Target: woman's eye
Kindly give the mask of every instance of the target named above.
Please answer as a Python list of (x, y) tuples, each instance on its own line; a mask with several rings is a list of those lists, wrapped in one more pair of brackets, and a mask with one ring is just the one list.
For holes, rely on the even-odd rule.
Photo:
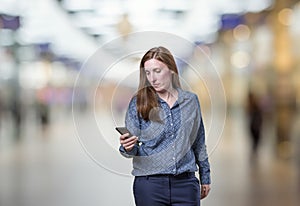
[(162, 71), (160, 70), (156, 70), (156, 73), (160, 73)]

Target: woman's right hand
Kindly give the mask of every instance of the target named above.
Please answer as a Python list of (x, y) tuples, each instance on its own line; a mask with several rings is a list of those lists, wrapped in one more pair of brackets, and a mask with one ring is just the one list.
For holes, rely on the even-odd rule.
[(127, 137), (129, 136), (129, 133), (127, 133), (120, 136), (120, 143), (124, 148), (127, 152), (130, 152), (133, 148), (136, 143), (137, 143), (138, 139), (138, 137), (136, 136)]

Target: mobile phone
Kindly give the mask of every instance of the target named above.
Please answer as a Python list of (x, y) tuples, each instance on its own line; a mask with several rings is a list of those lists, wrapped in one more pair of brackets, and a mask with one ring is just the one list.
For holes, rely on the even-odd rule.
[(116, 127), (115, 129), (122, 135), (128, 133), (129, 133), (129, 136), (127, 138), (131, 137), (132, 136), (133, 136), (128, 130), (126, 127)]

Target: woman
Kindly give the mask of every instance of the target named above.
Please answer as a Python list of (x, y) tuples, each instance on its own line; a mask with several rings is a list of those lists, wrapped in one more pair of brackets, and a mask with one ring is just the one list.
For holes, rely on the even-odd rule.
[[(205, 198), (208, 194), (210, 190), (210, 167), (206, 149), (204, 128), (198, 99), (196, 95), (190, 92), (182, 90), (180, 84), (177, 67), (173, 57), (169, 50), (163, 47), (156, 47), (149, 50), (143, 57), (140, 63), (140, 76), (139, 89), (136, 95), (131, 100), (126, 115), (125, 125), (133, 136), (129, 137), (129, 133), (120, 136), (120, 151), (123, 156), (133, 158), (133, 169), (132, 174), (135, 176), (133, 189), (136, 206), (161, 206), (166, 205), (179, 206), (196, 206), (200, 205), (200, 199)], [(201, 191), (199, 181), (195, 174), (198, 169), (201, 183)]]

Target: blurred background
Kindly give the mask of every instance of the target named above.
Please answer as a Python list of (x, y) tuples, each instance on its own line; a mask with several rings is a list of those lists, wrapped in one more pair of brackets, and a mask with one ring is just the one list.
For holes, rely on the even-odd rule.
[[(199, 95), (206, 127), (212, 174), (212, 189), (210, 195), (202, 201), (202, 205), (280, 205), (295, 206), (300, 202), (300, 58), (300, 3), (296, 0), (213, 0), (209, 1), (199, 0), (56, 0), (0, 0), (0, 206), (71, 205), (134, 205), (132, 194), (131, 162), (118, 154), (118, 135), (114, 130), (115, 125), (124, 125), (124, 114), (131, 96), (135, 93), (138, 80), (138, 65), (142, 53), (128, 53), (138, 41), (130, 35), (135, 32), (153, 31), (170, 33), (187, 40), (193, 45), (184, 49), (174, 43), (174, 52), (179, 52), (180, 58), (176, 58), (184, 84)], [(101, 46), (101, 53), (95, 61), (87, 61)], [(192, 67), (196, 61), (198, 73)], [(220, 133), (214, 134), (214, 129)], [(195, 78), (196, 73), (201, 75)]]

